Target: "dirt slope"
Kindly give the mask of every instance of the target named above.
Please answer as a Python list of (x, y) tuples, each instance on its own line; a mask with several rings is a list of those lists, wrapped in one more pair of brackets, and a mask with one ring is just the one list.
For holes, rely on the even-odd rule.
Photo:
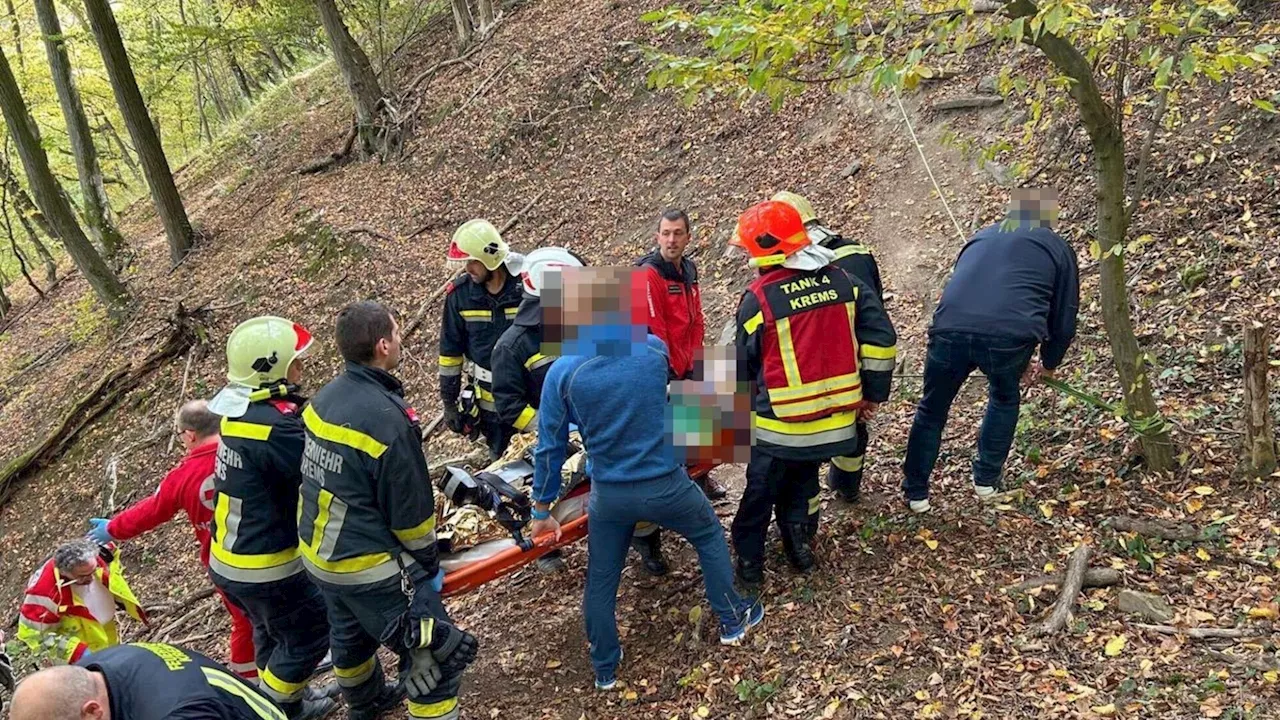
[[(176, 454), (166, 452), (168, 416), (181, 397), (209, 395), (221, 385), (220, 342), (237, 321), (263, 312), (291, 316), (318, 332), (320, 350), (307, 367), (315, 389), (340, 368), (327, 337), (335, 311), (353, 298), (376, 297), (410, 315), (448, 276), (440, 260), (453, 227), (476, 215), (500, 223), (537, 198), (508, 237), (518, 250), (558, 242), (598, 262), (628, 262), (647, 248), (656, 212), (668, 205), (686, 206), (694, 217), (710, 329), (725, 321), (748, 274), (722, 245), (742, 207), (781, 188), (803, 191), (832, 225), (872, 245), (881, 263), (908, 373), (875, 431), (865, 508), (828, 504), (819, 551), (823, 572), (800, 579), (773, 562), (765, 629), (745, 648), (721, 651), (709, 620), (697, 619), (700, 593), (693, 553), (679, 540), (668, 543), (675, 575), (655, 582), (627, 572), (618, 606), (627, 658), (622, 693), (593, 694), (578, 608), (586, 553), (571, 551), (569, 574), (549, 579), (526, 573), (450, 603), (457, 617), (483, 639), (483, 653), (464, 686), (465, 717), (538, 718), (1071, 716), (1113, 703), (1131, 717), (1274, 717), (1274, 676), (1225, 666), (1184, 641), (1142, 634), (1116, 609), (1116, 590), (1089, 591), (1068, 634), (1044, 642), (1022, 640), (1054, 593), (1036, 599), (1003, 594), (1000, 587), (1056, 564), (1082, 539), (1097, 547), (1095, 563), (1124, 569), (1129, 586), (1167, 594), (1187, 623), (1265, 628), (1274, 606), (1275, 488), (1230, 479), (1232, 420), (1210, 412), (1238, 401), (1238, 353), (1228, 340), (1247, 306), (1274, 317), (1274, 203), (1263, 180), (1276, 166), (1274, 139), (1227, 104), (1210, 122), (1161, 139), (1163, 185), (1144, 229), (1170, 248), (1143, 257), (1134, 282), (1139, 326), (1165, 370), (1163, 401), (1186, 430), (1187, 468), (1172, 480), (1128, 482), (1125, 433), (1115, 420), (1039, 392), (1027, 410), (1007, 475), (1028, 499), (985, 511), (966, 495), (968, 456), (980, 416), (981, 382), (971, 383), (949, 428), (931, 518), (906, 517), (896, 498), (900, 459), (918, 385), (927, 310), (960, 240), (936, 197), (895, 105), (816, 89), (774, 115), (759, 103), (685, 106), (645, 90), (638, 44), (654, 41), (636, 18), (659, 3), (646, 0), (544, 0), (515, 7), (469, 64), (449, 67), (398, 103), (417, 117), (417, 129), (400, 162), (351, 164), (322, 175), (299, 177), (291, 169), (339, 145), (349, 113), (332, 68), (325, 65), (281, 88), (205, 159), (182, 171), (183, 193), (206, 239), (190, 259), (170, 273), (158, 228), (142, 207), (129, 214), (128, 234), (139, 252), (128, 280), (144, 304), (124, 328), (111, 328), (93, 314), (80, 278), (70, 278), (0, 340), (0, 461), (5, 461), (54, 423), (60, 409), (111, 366), (146, 352), (159, 321), (177, 301), (215, 308), (209, 350), (167, 368), (89, 431), (66, 457), (28, 482), (0, 516), (0, 595), (11, 612), (31, 567), (105, 505), (104, 466), (118, 457), (117, 508), (148, 493)], [(984, 74), (977, 59), (962, 78), (906, 100), (932, 166), (963, 228), (995, 218), (1005, 192), (946, 139), (950, 129), (988, 140), (1008, 136), (1011, 110), (999, 109), (944, 120), (923, 109), (938, 94), (965, 92)], [(205, 586), (187, 528), (176, 522), (124, 551), (135, 587), (152, 604), (171, 602)], [(1063, 184), (1069, 229), (1083, 260), (1086, 299), (1096, 291), (1087, 252), (1088, 164), (1076, 132), (1058, 148), (1042, 148), (1047, 180)], [(1222, 523), (1219, 539), (1201, 546), (1147, 547), (1100, 525), (1105, 516), (1132, 511)], [(435, 307), (402, 367), (411, 400), (425, 417), (435, 415)], [(1095, 390), (1115, 392), (1095, 307), (1087, 307), (1072, 370)], [(225, 622), (211, 599), (169, 636), (221, 654)], [(447, 23), (414, 47), (397, 75), (403, 82), (448, 56)], [(1205, 196), (1243, 158), (1259, 163), (1258, 183), (1241, 183), (1230, 201)], [(1215, 140), (1225, 149), (1212, 161), (1180, 166), (1181, 148)], [(1201, 294), (1189, 299), (1178, 271), (1195, 262), (1207, 271)], [(459, 442), (442, 438), (429, 448), (433, 460), (460, 454)], [(740, 486), (741, 467), (718, 470), (721, 483)], [(1126, 637), (1126, 649), (1112, 658), (1102, 649), (1114, 637)], [(1009, 59), (1023, 72), (1040, 72), (1032, 57)], [(1236, 135), (1264, 139), (1235, 150)], [(1236, 205), (1251, 207), (1253, 220), (1240, 221)]]

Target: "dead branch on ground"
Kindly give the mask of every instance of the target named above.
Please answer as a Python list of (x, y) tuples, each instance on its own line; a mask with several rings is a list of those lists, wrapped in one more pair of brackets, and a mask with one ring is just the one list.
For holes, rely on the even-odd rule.
[[(1122, 575), (1119, 571), (1109, 568), (1090, 568), (1085, 571), (1081, 587), (1088, 588), (1106, 587), (1118, 584), (1122, 579)], [(1002, 589), (1006, 593), (1024, 592), (1048, 586), (1062, 586), (1065, 579), (1065, 574), (1060, 573), (1051, 575), (1042, 575)]]
[(1146, 520), (1125, 516), (1116, 516), (1111, 518), (1107, 522), (1112, 528), (1124, 532), (1132, 532), (1149, 537), (1175, 541), (1197, 541), (1202, 539), (1202, 532), (1190, 524), (1176, 524), (1158, 520)]
[(366, 223), (358, 223), (340, 231), (344, 234), (352, 234), (363, 233), (390, 242), (395, 241), (395, 238), (378, 230), (371, 225)]
[(321, 172), (330, 168), (349, 157), (353, 149), (358, 133), (358, 120), (353, 119), (352, 123), (339, 150), (322, 157), (301, 165), (296, 171), (299, 175), (313, 174)]
[(1267, 633), (1258, 629), (1248, 628), (1220, 628), (1182, 627), (1136, 623), (1133, 627), (1151, 632), (1166, 635), (1184, 636), (1191, 639), (1236, 639), (1258, 637)]
[(1070, 559), (1063, 584), (1051, 615), (1034, 631), (1038, 635), (1050, 635), (1061, 631), (1066, 625), (1081, 590), (1091, 551), (1090, 547), (1082, 544), (1076, 548)]
[(1246, 657), (1213, 650), (1207, 650), (1206, 655), (1230, 664), (1249, 668), (1263, 672), (1280, 671), (1280, 660), (1274, 655), (1269, 656), (1263, 655), (1251, 657)]

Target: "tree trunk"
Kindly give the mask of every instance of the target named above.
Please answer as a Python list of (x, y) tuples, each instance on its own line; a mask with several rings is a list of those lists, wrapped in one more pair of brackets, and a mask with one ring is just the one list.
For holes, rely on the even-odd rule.
[(33, 196), (56, 231), (73, 260), (97, 295), (113, 314), (118, 316), (128, 302), (128, 292), (110, 267), (97, 252), (76, 221), (71, 207), (50, 170), (46, 153), (31, 128), (33, 124), (4, 53), (0, 49), (0, 107), (26, 172)]
[(458, 48), (465, 48), (470, 44), (474, 33), (474, 28), (466, 0), (451, 0), (451, 7), (455, 24)]
[(5, 0), (10, 22), (19, 73), (25, 76), (24, 55), (22, 41), (22, 33), (18, 16), (17, 16), (13, 0)]
[(358, 134), (362, 152), (366, 157), (375, 154), (387, 145), (389, 130), (385, 127), (382, 105), (383, 93), (367, 55), (351, 35), (334, 0), (315, 0), (319, 15), (336, 62), (342, 74), (356, 109)]
[(47, 246), (40, 240), (27, 217), (19, 213), (18, 218), (31, 245), (40, 258), (45, 270), (46, 283), (51, 287), (57, 280), (57, 265)]
[(136, 182), (145, 182), (140, 168), (131, 149), (123, 139), (105, 114), (100, 114), (96, 117), (99, 121), (97, 129), (105, 132), (110, 140), (114, 142), (120, 154), (119, 158), (128, 169)]
[[(251, 101), (253, 96), (253, 91), (250, 84), (250, 80), (243, 68), (239, 63), (230, 44), (224, 42), (220, 51), (233, 76), (238, 88), (246, 102)], [(223, 19), (216, 0), (209, 0), (208, 5), (215, 27), (220, 31), (224, 29)]]
[[(1073, 81), (1070, 89), (1092, 141), (1097, 169), (1097, 238), (1100, 249), (1100, 299), (1107, 335), (1124, 394), (1126, 410), (1132, 420), (1141, 422), (1161, 418), (1146, 369), (1145, 357), (1139, 348), (1133, 328), (1123, 258), (1115, 249), (1123, 248), (1128, 228), (1128, 218), (1124, 204), (1127, 184), (1124, 138), (1111, 108), (1103, 98), (1094, 78), (1091, 66), (1075, 47), (1057, 35), (1045, 32), (1034, 38), (1029, 34), (1023, 39), (1038, 47), (1056, 67)], [(1145, 464), (1151, 470), (1165, 472), (1175, 469), (1174, 448), (1166, 425), (1160, 421), (1157, 428), (1141, 435)], [(1012, 16), (1035, 14), (1037, 6), (1029, 0), (1018, 0), (1006, 7)]]
[(0, 319), (8, 315), (12, 308), (12, 303), (4, 290), (7, 283), (7, 278), (0, 278)]
[(64, 38), (53, 0), (34, 0), (35, 11), (42, 32), (51, 74), (67, 129), (71, 150), (75, 160), (83, 204), (83, 212), (90, 234), (99, 244), (109, 260), (117, 259), (126, 242), (112, 222), (101, 168), (86, 115), (73, 78)]
[(138, 88), (122, 39), (108, 0), (85, 0), (85, 7), (122, 115), (139, 156), (156, 209), (164, 227), (168, 241), (171, 262), (176, 264), (189, 252), (193, 244), (193, 232), (161, 143)]
[(209, 85), (210, 97), (221, 122), (224, 126), (231, 120), (233, 116), (216, 75), (215, 69), (210, 55), (206, 49), (204, 53), (205, 62), (204, 75)]
[(1245, 461), (1247, 472), (1256, 477), (1267, 477), (1277, 469), (1273, 423), (1270, 410), (1270, 397), (1268, 382), (1270, 339), (1269, 326), (1263, 323), (1250, 322), (1244, 327), (1243, 338), (1245, 428), (1246, 432)]
[(59, 240), (58, 236), (44, 215), (35, 205), (19, 181), (7, 158), (0, 158), (0, 182), (4, 183), (5, 189), (20, 217), (28, 219), (38, 227), (46, 236), (55, 241)]
[(268, 59), (279, 75), (281, 82), (288, 78), (288, 70), (284, 61), (272, 42), (266, 39), (265, 35), (260, 35), (258, 39), (259, 43)]
[(480, 27), (480, 31), (483, 35), (488, 32), (495, 22), (494, 0), (477, 0), (477, 11)]
[[(26, 260), (18, 245), (10, 217), (8, 207), (6, 204), (2, 209), (5, 228), (10, 240), (11, 252), (19, 264), (19, 269), (28, 284), (41, 300), (45, 297), (44, 292), (35, 282), (29, 272)], [(0, 279), (0, 281), (7, 285), (7, 279)]]

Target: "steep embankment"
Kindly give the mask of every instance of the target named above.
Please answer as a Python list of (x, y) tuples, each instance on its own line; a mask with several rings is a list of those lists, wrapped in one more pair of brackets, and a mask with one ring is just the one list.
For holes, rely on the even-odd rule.
[[(1265, 243), (1274, 221), (1275, 140), (1255, 116), (1241, 114), (1225, 97), (1204, 97), (1205, 121), (1160, 138), (1157, 200), (1141, 223), (1153, 237), (1133, 279), (1140, 330), (1165, 373), (1164, 402), (1186, 429), (1187, 472), (1161, 482), (1126, 482), (1126, 436), (1117, 422), (1039, 391), (1023, 422), (1008, 474), (1027, 499), (982, 510), (966, 494), (968, 456), (980, 412), (981, 382), (971, 383), (952, 421), (932, 518), (905, 517), (897, 502), (898, 464), (918, 387), (926, 309), (960, 240), (936, 197), (894, 105), (816, 89), (775, 115), (760, 103), (685, 106), (644, 89), (640, 44), (654, 40), (636, 19), (656, 1), (547, 0), (516, 6), (468, 63), (445, 67), (396, 104), (415, 130), (399, 162), (352, 164), (312, 177), (291, 170), (339, 145), (349, 120), (346, 100), (331, 67), (323, 66), (280, 88), (204, 160), (182, 171), (183, 192), (206, 239), (189, 261), (169, 272), (157, 226), (141, 206), (128, 213), (128, 234), (139, 253), (128, 280), (144, 304), (123, 328), (107, 327), (86, 302), (83, 281), (72, 277), (0, 341), (0, 463), (46, 431), (75, 396), (122, 359), (144, 355), (174, 302), (214, 308), (209, 346), (188, 361), (172, 363), (89, 430), (64, 458), (29, 481), (0, 513), (0, 595), (12, 611), (28, 572), (59, 540), (78, 533), (114, 492), (105, 468), (116, 460), (115, 506), (146, 495), (169, 463), (167, 420), (181, 397), (208, 396), (221, 384), (221, 340), (244, 317), (270, 312), (291, 317), (316, 330), (319, 350), (308, 366), (310, 388), (324, 383), (340, 366), (328, 334), (335, 311), (354, 298), (375, 297), (410, 315), (448, 277), (441, 261), (452, 228), (471, 217), (520, 218), (508, 237), (519, 250), (557, 242), (600, 262), (627, 262), (646, 248), (659, 209), (683, 205), (694, 217), (710, 329), (726, 319), (748, 272), (722, 249), (738, 211), (779, 188), (805, 192), (832, 225), (871, 244), (881, 262), (906, 362), (897, 397), (878, 422), (867, 483), (874, 496), (860, 509), (829, 505), (819, 548), (823, 571), (798, 579), (774, 563), (765, 629), (744, 649), (721, 651), (700, 605), (694, 558), (683, 542), (668, 543), (676, 574), (657, 582), (626, 574), (618, 608), (627, 657), (620, 694), (593, 695), (578, 609), (586, 553), (575, 548), (563, 577), (521, 575), (450, 603), (458, 618), (481, 636), (484, 650), (464, 689), (467, 717), (908, 717), (1085, 713), (1111, 703), (1133, 716), (1188, 717), (1233, 709), (1262, 718), (1273, 677), (1224, 666), (1185, 642), (1145, 635), (1125, 624), (1113, 589), (1087, 592), (1076, 624), (1059, 639), (1030, 644), (1019, 640), (1050, 599), (1003, 594), (1000, 587), (1055, 564), (1081, 539), (1096, 545), (1096, 563), (1125, 570), (1126, 584), (1169, 595), (1187, 624), (1257, 624), (1246, 610), (1275, 611), (1262, 551), (1275, 552), (1271, 489), (1229, 481), (1232, 426), (1238, 402), (1238, 323), (1250, 313), (1274, 316), (1275, 249)], [(1086, 305), (1074, 366), (1095, 389), (1114, 389), (1093, 297), (1087, 144), (1071, 129), (1025, 159), (1063, 189), (1068, 229), (1083, 260)], [(909, 98), (930, 162), (964, 228), (996, 216), (1006, 193), (949, 142), (950, 130), (986, 142), (1016, 133), (1003, 107), (942, 121)], [(152, 604), (170, 603), (205, 586), (187, 530), (178, 522), (124, 550), (134, 587)], [(1109, 515), (1133, 511), (1222, 523), (1200, 560), (1195, 545), (1150, 547), (1099, 525)], [(409, 346), (403, 371), (411, 400), (425, 417), (434, 416), (436, 306)], [(168, 635), (221, 655), (225, 621), (211, 599)], [(448, 30), (443, 24), (416, 44), (395, 74), (401, 87), (447, 56)], [(986, 76), (987, 59), (959, 59), (960, 78), (927, 90), (924, 100), (965, 91)], [(1015, 73), (1043, 73), (1031, 53), (1005, 58)], [(436, 439), (429, 449), (433, 460), (460, 454), (457, 440)], [(1253, 173), (1230, 194), (1218, 189), (1248, 161)], [(1204, 271), (1191, 295), (1178, 288), (1182, 269)], [(721, 483), (740, 486), (741, 467), (718, 470)], [(1114, 658), (1102, 648), (1114, 636), (1128, 639)], [(1211, 158), (1186, 153), (1202, 144), (1221, 150)]]

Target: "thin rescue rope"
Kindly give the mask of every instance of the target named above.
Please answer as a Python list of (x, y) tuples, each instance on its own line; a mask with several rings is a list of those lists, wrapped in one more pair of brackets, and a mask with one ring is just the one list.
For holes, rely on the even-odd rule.
[[(961, 242), (966, 241), (966, 234), (955, 216), (943, 191), (932, 170), (931, 166), (915, 131), (901, 98), (900, 92), (896, 85), (892, 88), (895, 101), (909, 133), (914, 146), (926, 170), (928, 176), (944, 208), (954, 227)], [(874, 28), (868, 17), (864, 17), (869, 34), (875, 34)]]

